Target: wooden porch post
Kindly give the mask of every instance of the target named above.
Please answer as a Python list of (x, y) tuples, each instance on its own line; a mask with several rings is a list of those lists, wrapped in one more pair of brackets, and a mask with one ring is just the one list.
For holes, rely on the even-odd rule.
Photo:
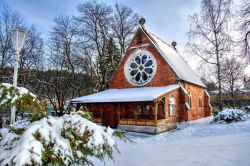
[(118, 107), (118, 125), (120, 123), (120, 119), (121, 109), (121, 104), (119, 102)]
[(76, 112), (79, 111), (81, 104), (77, 104), (76, 108)]
[(88, 112), (91, 112), (90, 105), (86, 104), (84, 105), (85, 107)]
[(103, 118), (102, 120), (103, 116), (103, 107), (104, 107), (102, 103), (101, 105), (101, 111), (100, 109), (101, 113), (101, 120), (103, 123)]
[(164, 104), (165, 118), (166, 121), (168, 114), (168, 106), (167, 101), (164, 97)]
[(138, 116), (137, 111), (137, 105), (133, 105), (133, 109), (135, 116), (135, 125), (137, 125), (137, 114)]
[(154, 111), (155, 117), (155, 125), (157, 125), (157, 121), (158, 107), (158, 102), (156, 100), (155, 105)]

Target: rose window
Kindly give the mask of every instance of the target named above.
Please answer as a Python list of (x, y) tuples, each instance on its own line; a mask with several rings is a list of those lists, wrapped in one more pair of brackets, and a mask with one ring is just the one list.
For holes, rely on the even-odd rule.
[(142, 86), (146, 84), (151, 81), (151, 80), (154, 76), (156, 71), (156, 61), (153, 55), (150, 53), (146, 51), (136, 51), (138, 52), (134, 54), (130, 56), (130, 57), (127, 61), (125, 67), (125, 75), (128, 81), (132, 84), (138, 86)]

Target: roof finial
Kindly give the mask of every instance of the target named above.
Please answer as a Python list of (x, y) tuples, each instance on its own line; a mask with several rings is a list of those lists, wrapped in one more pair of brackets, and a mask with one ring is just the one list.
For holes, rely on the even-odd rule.
[(145, 22), (145, 17), (144, 19), (143, 17), (139, 19), (139, 24), (142, 26), (144, 26)]
[(175, 50), (176, 48), (177, 42), (174, 41), (170, 44), (172, 45)]

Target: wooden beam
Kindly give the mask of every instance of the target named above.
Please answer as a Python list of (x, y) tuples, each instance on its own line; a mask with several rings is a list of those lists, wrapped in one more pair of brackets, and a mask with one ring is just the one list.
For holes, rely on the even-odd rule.
[(155, 113), (155, 123), (157, 126), (157, 121), (158, 107), (158, 102), (155, 102), (154, 115)]
[(138, 107), (135, 103), (135, 105), (133, 105), (133, 109), (135, 117), (135, 124), (137, 124), (137, 119), (138, 121), (137, 117), (138, 119), (137, 115), (138, 117), (138, 112), (137, 111)]
[(167, 118), (168, 112), (168, 108), (167, 110), (168, 106), (168, 103), (165, 97), (164, 99), (164, 105), (165, 117), (165, 121)]
[(163, 94), (159, 96), (152, 100), (154, 101), (158, 101), (165, 97), (166, 95), (170, 93), (179, 89), (180, 88), (176, 88), (176, 89), (170, 91)]
[(121, 108), (122, 110), (121, 105), (119, 102), (118, 107), (118, 125), (120, 121)]
[(101, 120), (103, 123), (103, 118), (102, 120), (103, 117), (102, 113), (103, 115), (103, 108), (104, 108), (102, 103), (101, 105), (101, 111), (100, 109), (101, 113)]

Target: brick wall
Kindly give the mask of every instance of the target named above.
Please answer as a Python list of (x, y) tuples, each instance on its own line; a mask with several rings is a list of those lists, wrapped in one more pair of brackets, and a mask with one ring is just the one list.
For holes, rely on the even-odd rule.
[(164, 86), (177, 83), (176, 82), (176, 76), (172, 70), (155, 48), (150, 44), (150, 42), (145, 35), (142, 35), (142, 44), (137, 45), (136, 37), (133, 38), (129, 48), (143, 45), (148, 44), (150, 45), (146, 46), (140, 48), (128, 49), (125, 54), (117, 70), (114, 75), (112, 80), (110, 82), (109, 87), (112, 88), (130, 88), (137, 87), (132, 85), (126, 80), (124, 73), (124, 67), (125, 63), (130, 55), (134, 53), (135, 51), (139, 49), (143, 49), (148, 51), (153, 54), (156, 59), (157, 63), (157, 70), (155, 75), (153, 79), (147, 84), (144, 86), (151, 86), (149, 87), (156, 86)]
[[(211, 110), (209, 106), (209, 98), (205, 93), (204, 88), (187, 82), (183, 82), (183, 87), (189, 91), (192, 97), (192, 108), (188, 110), (186, 109), (184, 104), (188, 101), (186, 97), (187, 95), (180, 89), (175, 90), (161, 97), (165, 97), (165, 103), (167, 119), (166, 121), (169, 123), (173, 123), (183, 121), (188, 121), (198, 119), (207, 116), (211, 115)], [(138, 49), (145, 49), (153, 54), (157, 62), (157, 70), (155, 75), (153, 79), (147, 84), (144, 86), (151, 86), (149, 87), (158, 86), (166, 86), (172, 84), (176, 84), (178, 81), (176, 75), (160, 54), (158, 52), (151, 44), (147, 38), (142, 32), (142, 43), (138, 45), (137, 42), (136, 37), (133, 38), (131, 43), (129, 47), (120, 63), (118, 68), (109, 84), (109, 88), (130, 88), (137, 87), (130, 84), (126, 79), (124, 73), (124, 67), (125, 63), (130, 55), (134, 53)], [(118, 121), (117, 120), (118, 115), (116, 106), (113, 102), (109, 104), (103, 104), (106, 105), (101, 114), (103, 124), (113, 127), (116, 127)], [(176, 107), (177, 111), (175, 116), (170, 116), (170, 112), (169, 98), (174, 96), (176, 103)], [(98, 115), (98, 107), (92, 106), (92, 112), (97, 112), (96, 115)], [(203, 107), (199, 108), (199, 96), (202, 96), (202, 106)], [(140, 31), (136, 33), (141, 33)], [(141, 46), (140, 48), (137, 46)]]
[[(185, 120), (193, 120), (201, 118), (206, 116), (210, 116), (211, 115), (211, 111), (209, 107), (209, 101), (205, 92), (205, 89), (202, 87), (186, 82), (184, 82), (183, 85), (186, 90), (191, 93), (192, 99), (192, 105), (191, 109), (187, 110), (183, 112), (186, 115)], [(200, 94), (202, 98), (202, 107), (199, 107), (199, 98)], [(184, 101), (187, 102), (189, 101)]]
[[(181, 101), (181, 94), (179, 89), (177, 89), (175, 90), (170, 92), (164, 96), (165, 98), (166, 115), (167, 119), (167, 123), (173, 123), (181, 121), (181, 117), (182, 111), (181, 105), (179, 104)], [(175, 99), (176, 105), (176, 115), (174, 116), (170, 116), (170, 103), (169, 105), (170, 101), (170, 97), (173, 97)]]

